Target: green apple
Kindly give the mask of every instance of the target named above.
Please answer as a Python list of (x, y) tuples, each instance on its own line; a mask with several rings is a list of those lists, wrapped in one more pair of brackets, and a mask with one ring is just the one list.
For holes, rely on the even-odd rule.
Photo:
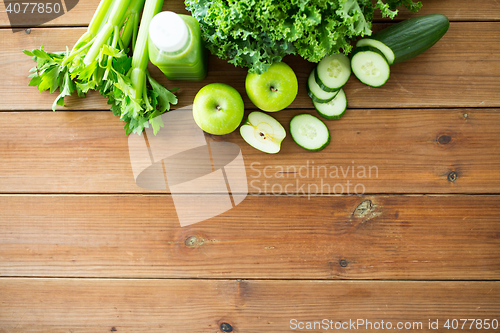
[(244, 140), (253, 147), (264, 152), (272, 154), (280, 152), (281, 143), (286, 136), (286, 132), (282, 125), (279, 122), (269, 115), (256, 111), (249, 114), (247, 121), (240, 127), (240, 133)]
[(298, 92), (298, 84), (297, 77), (293, 71), (286, 63), (280, 62), (271, 65), (267, 71), (261, 74), (253, 73), (248, 73), (245, 82), (246, 91), (251, 101), (261, 110), (271, 112), (279, 111), (289, 106), (294, 100)]
[(202, 130), (210, 134), (219, 135), (229, 134), (238, 128), (243, 118), (244, 112), (244, 103), (241, 96), (237, 90), (227, 84), (219, 83), (212, 83), (201, 88), (195, 97), (193, 104), (193, 116), (196, 123)]

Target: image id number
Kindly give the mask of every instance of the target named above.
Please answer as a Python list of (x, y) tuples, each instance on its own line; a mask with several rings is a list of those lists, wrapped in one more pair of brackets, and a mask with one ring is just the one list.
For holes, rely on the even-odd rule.
[(498, 329), (499, 324), (497, 319), (451, 319), (447, 319), (443, 327), (450, 329), (455, 329), (453, 330), (460, 329), (462, 330), (467, 329)]
[(35, 14), (37, 13), (42, 14), (61, 13), (61, 5), (58, 3), (9, 3), (5, 11), (10, 14), (12, 13), (15, 14)]

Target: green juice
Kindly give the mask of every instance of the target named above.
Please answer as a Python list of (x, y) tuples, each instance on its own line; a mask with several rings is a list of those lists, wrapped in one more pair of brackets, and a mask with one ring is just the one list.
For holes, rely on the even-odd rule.
[[(207, 51), (203, 44), (199, 24), (196, 19), (191, 16), (174, 14), (172, 12), (164, 12), (159, 14), (164, 15), (157, 19), (155, 25), (150, 25), (150, 31), (148, 43), (150, 61), (155, 65), (171, 80), (186, 80), (201, 81), (207, 76)], [(187, 30), (182, 26), (183, 21)], [(163, 14), (168, 13), (170, 16)], [(179, 16), (182, 20), (178, 20)]]

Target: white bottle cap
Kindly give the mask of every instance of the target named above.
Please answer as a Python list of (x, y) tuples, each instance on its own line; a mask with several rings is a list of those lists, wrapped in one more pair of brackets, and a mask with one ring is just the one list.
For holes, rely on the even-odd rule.
[(188, 39), (188, 29), (183, 19), (176, 13), (169, 11), (163, 11), (154, 16), (149, 25), (149, 35), (151, 40), (158, 49), (165, 52), (174, 52), (179, 50), (184, 47)]

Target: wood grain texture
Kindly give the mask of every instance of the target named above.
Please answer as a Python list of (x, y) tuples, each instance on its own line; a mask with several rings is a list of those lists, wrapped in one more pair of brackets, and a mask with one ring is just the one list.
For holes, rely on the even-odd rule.
[[(308, 152), (295, 144), (289, 135), (283, 140), (281, 152), (277, 155), (269, 155), (256, 150), (246, 144), (237, 132), (221, 137), (207, 137), (209, 142), (225, 141), (234, 143), (241, 147), (250, 192), (255, 194), (290, 193), (308, 194), (399, 193), (498, 193), (500, 186), (500, 114), (497, 109), (478, 109), (358, 110), (350, 109), (340, 121), (326, 121), (332, 134), (332, 142), (325, 150), (315, 153)], [(109, 111), (95, 112), (0, 112), (0, 122), (4, 125), (0, 134), (0, 150), (2, 157), (0, 168), (0, 193), (141, 193), (152, 192), (136, 185), (132, 172), (127, 138), (120, 120)], [(287, 110), (275, 114), (287, 130), (290, 119), (304, 110)]]
[[(237, 133), (222, 137), (207, 136), (208, 142), (230, 141), (242, 148), (251, 194), (239, 206), (211, 219), (181, 229), (171, 195), (141, 189), (134, 183), (123, 124), (108, 111), (105, 101), (95, 93), (84, 99), (67, 99), (67, 112), (48, 113), (55, 97), (28, 86), (27, 71), (34, 63), (20, 51), (45, 45), (48, 51), (61, 50), (77, 41), (97, 6), (98, 0), (81, 0), (74, 10), (44, 26), (73, 28), (35, 28), (29, 33), (11, 33), (4, 5), (0, 4), (0, 112), (0, 138), (0, 194), (0, 227), (0, 333), (15, 332), (221, 332), (220, 324), (229, 323), (233, 332), (290, 332), (290, 319), (308, 321), (333, 320), (333, 324), (358, 319), (389, 322), (422, 322), (422, 331), (428, 331), (428, 321), (439, 319), (439, 332), (450, 331), (442, 327), (447, 319), (474, 318), (500, 320), (500, 132), (500, 60), (500, 2), (487, 0), (423, 0), (424, 8), (418, 15), (441, 12), (454, 21), (445, 37), (424, 55), (392, 67), (391, 80), (381, 89), (366, 88), (353, 77), (345, 87), (350, 107), (342, 121), (328, 121), (333, 143), (322, 153), (306, 153), (287, 136), (279, 155), (269, 156), (248, 147)], [(180, 106), (190, 105), (198, 89), (210, 82), (225, 82), (237, 88), (244, 98), (247, 111), (254, 109), (244, 91), (245, 70), (211, 57), (208, 79), (201, 83), (170, 82), (151, 66), (152, 74), (168, 87), (179, 87)], [(285, 127), (295, 113), (314, 113), (304, 85), (313, 65), (292, 56), (284, 60), (292, 66), (300, 81), (299, 95), (289, 110), (274, 114)], [(376, 195), (352, 196), (315, 195), (340, 190), (349, 191), (348, 185)], [(182, 0), (165, 1), (164, 10), (184, 11)], [(360, 167), (375, 168), (372, 175), (359, 176)], [(385, 27), (387, 20), (376, 17), (375, 31)], [(395, 193), (442, 193), (447, 195), (399, 195)], [(414, 16), (403, 10), (397, 21)], [(103, 193), (98, 195), (66, 193)]]
[(455, 280), (498, 280), (500, 276), (500, 200), (499, 196), (312, 196), (249, 196), (238, 206), (214, 218), (186, 227), (180, 227), (171, 196), (157, 195), (79, 196), (0, 196), (0, 276), (170, 278), (364, 279)]
[[(433, 321), (439, 320), (439, 329), (434, 332), (450, 332), (444, 326), (446, 319), (461, 318), (497, 319), (500, 312), (500, 287), (499, 283), (479, 282), (346, 282), (292, 281), (261, 281), (143, 280), (15, 279), (0, 279), (0, 295), (8, 295), (0, 303), (0, 332), (49, 332), (53, 333), (72, 332), (179, 332), (187, 329), (191, 332), (218, 332), (223, 323), (230, 324), (233, 332), (291, 332), (290, 322), (293, 318), (300, 322), (330, 320), (334, 326), (336, 322), (354, 321), (361, 319), (381, 324), (382, 320), (396, 326), (398, 322), (421, 323), (422, 327), (411, 331), (428, 331), (429, 319)], [(379, 332), (380, 328), (367, 329), (359, 326), (365, 332)], [(475, 328), (466, 332), (485, 332)], [(326, 332), (331, 330), (317, 329), (312, 332)]]
[[(391, 78), (382, 88), (372, 88), (362, 84), (353, 76), (344, 88), (350, 108), (405, 108), (428, 107), (500, 107), (500, 60), (490, 55), (500, 53), (500, 23), (454, 23), (442, 40), (424, 54), (406, 62), (391, 67)], [(81, 28), (70, 28), (44, 29), (32, 29), (30, 34), (20, 33), (14, 34), (9, 30), (0, 30), (0, 72), (4, 73), (4, 78), (0, 83), (0, 94), (4, 97), (0, 106), (0, 110), (50, 110), (56, 95), (47, 92), (39, 93), (35, 87), (28, 87), (28, 70), (35, 65), (32, 60), (20, 52), (24, 49), (33, 49), (45, 44), (47, 51), (56, 51), (65, 49), (66, 45), (72, 45), (85, 30)], [(210, 57), (209, 76), (203, 82), (169, 81), (155, 66), (150, 66), (151, 71), (157, 79), (168, 88), (178, 87), (179, 106), (190, 105), (201, 87), (211, 82), (222, 82), (231, 85), (241, 93), (247, 109), (256, 109), (245, 94), (245, 85), (246, 69), (237, 68), (223, 60)], [(299, 80), (299, 93), (291, 108), (312, 108), (312, 103), (306, 92), (306, 80), (314, 65), (297, 57), (286, 57), (285, 61), (290, 64), (296, 73)], [(66, 98), (66, 110), (105, 110), (109, 109), (105, 99), (96, 93), (90, 93), (87, 98)], [(379, 30), (384, 25), (376, 25)]]
[[(423, 5), (421, 10), (417, 13), (412, 13), (405, 9), (401, 9), (395, 19), (397, 21), (406, 19), (411, 17), (429, 14), (439, 13), (447, 16), (452, 21), (500, 21), (500, 4), (496, 1), (486, 1), (451, 0), (419, 0)], [(382, 19), (377, 9), (375, 15), (375, 21), (387, 21), (387, 19)]]
[[(466, 0), (422, 0), (423, 6), (420, 12), (414, 14), (404, 9), (400, 10), (399, 14), (395, 20), (402, 20), (414, 16), (435, 13), (441, 13), (448, 16), (451, 21), (500, 21), (500, 5), (497, 1), (485, 0), (476, 0), (472, 1)], [(80, 0), (75, 8), (70, 11), (66, 14), (41, 26), (86, 26), (90, 21), (94, 12), (98, 6), (99, 0)], [(182, 0), (170, 0), (164, 2), (163, 10), (169, 10), (179, 13), (190, 14), (186, 10)], [(4, 2), (0, 2), (0, 28), (5, 28), (11, 26), (6, 12)], [(375, 21), (385, 21), (388, 19), (382, 19), (377, 9), (375, 15)], [(30, 22), (20, 22), (19, 26), (26, 27), (30, 26)]]

